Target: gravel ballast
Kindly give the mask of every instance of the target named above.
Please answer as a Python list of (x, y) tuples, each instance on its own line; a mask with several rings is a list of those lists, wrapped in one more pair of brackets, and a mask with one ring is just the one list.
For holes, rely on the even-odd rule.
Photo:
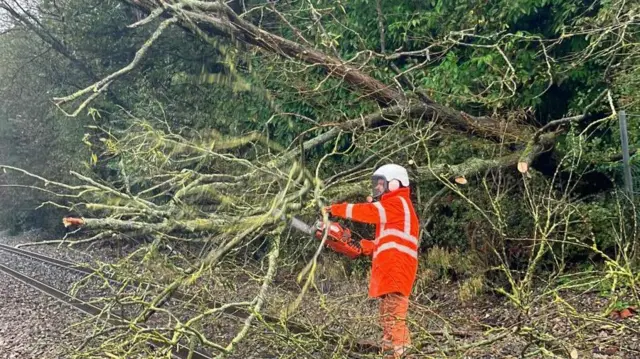
[(78, 344), (81, 339), (73, 335), (81, 331), (70, 326), (81, 319), (81, 315), (70, 307), (50, 297), (44, 295), (39, 291), (4, 273), (0, 273), (0, 335), (0, 358), (40, 358), (64, 358), (69, 356), (64, 352)]
[[(70, 306), (50, 297), (3, 272), (0, 272), (0, 358), (36, 358), (40, 359), (53, 358), (69, 358), (69, 351), (81, 342), (83, 329), (71, 326), (85, 318)], [(66, 292), (74, 280), (80, 279), (81, 275), (49, 265), (16, 255), (0, 251), (0, 264)], [(37, 234), (32, 232), (21, 236), (9, 237), (0, 232), (0, 243), (13, 246), (18, 243), (32, 241)], [(59, 257), (43, 249), (42, 254)]]

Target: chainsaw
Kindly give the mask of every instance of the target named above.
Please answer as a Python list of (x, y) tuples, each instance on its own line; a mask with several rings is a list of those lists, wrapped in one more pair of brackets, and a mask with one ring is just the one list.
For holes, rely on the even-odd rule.
[[(330, 222), (329, 225), (328, 237), (327, 246), (338, 252), (342, 253), (352, 258), (358, 257), (361, 253), (360, 244), (352, 238), (350, 230), (345, 228), (334, 222)], [(317, 220), (312, 226), (295, 217), (292, 217), (291, 222), (291, 227), (308, 234), (313, 235), (318, 239), (322, 239), (324, 235), (325, 223), (321, 220)]]
[[(291, 227), (310, 235), (314, 235), (320, 239), (322, 238), (324, 229), (324, 222), (321, 220), (317, 220), (312, 226), (299, 219), (295, 217), (292, 217), (291, 222)], [(333, 222), (328, 222), (330, 223), (329, 228), (330, 229), (328, 234), (331, 240), (336, 240), (346, 242), (351, 239), (351, 233), (349, 229), (345, 229), (337, 223)]]

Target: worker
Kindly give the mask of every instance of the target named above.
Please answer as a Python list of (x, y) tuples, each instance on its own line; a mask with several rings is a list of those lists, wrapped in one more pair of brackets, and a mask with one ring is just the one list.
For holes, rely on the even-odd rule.
[(372, 177), (373, 192), (366, 203), (353, 204), (347, 203), (335, 204), (325, 208), (330, 215), (360, 222), (376, 225), (375, 240), (362, 240), (358, 243), (352, 239), (345, 241), (326, 241), (327, 245), (335, 251), (345, 254), (351, 258), (363, 255), (372, 257), (372, 267), (368, 293), (371, 298), (379, 298), (380, 321), (383, 329), (382, 348), (386, 358), (402, 358), (411, 344), (410, 334), (406, 322), (410, 294), (416, 277), (418, 261), (418, 238), (419, 222), (410, 198), (409, 177), (406, 169), (396, 164), (388, 164), (382, 166), (375, 171)]

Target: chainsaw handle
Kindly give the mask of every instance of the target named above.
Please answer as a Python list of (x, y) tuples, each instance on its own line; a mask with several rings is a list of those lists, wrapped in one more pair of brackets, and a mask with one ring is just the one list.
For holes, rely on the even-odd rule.
[[(330, 223), (328, 228), (326, 246), (336, 252), (341, 253), (352, 259), (356, 258), (362, 254), (362, 249), (359, 242), (354, 241), (351, 237), (351, 230), (342, 228), (338, 223)], [(325, 227), (322, 221), (318, 227), (317, 225), (316, 237), (321, 240), (325, 235), (324, 231)]]
[[(347, 228), (344, 228), (337, 223), (333, 222), (330, 222), (329, 231), (327, 235), (329, 240), (335, 241), (350, 245), (359, 247), (359, 243), (353, 240), (351, 231)], [(316, 237), (321, 240), (324, 235), (324, 224), (321, 220), (316, 223), (317, 232), (316, 230)]]
[[(334, 222), (329, 222), (328, 231), (328, 235), (331, 239), (335, 240), (344, 241), (348, 240), (351, 236), (351, 233), (349, 229), (344, 229), (338, 223)], [(319, 236), (320, 240), (324, 235), (325, 223), (322, 221), (317, 221), (315, 225), (316, 229), (316, 236)]]

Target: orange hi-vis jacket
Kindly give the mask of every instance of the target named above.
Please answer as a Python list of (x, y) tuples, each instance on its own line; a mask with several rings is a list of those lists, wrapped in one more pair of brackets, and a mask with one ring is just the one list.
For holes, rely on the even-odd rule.
[(392, 192), (383, 194), (379, 202), (354, 204), (344, 203), (331, 205), (331, 214), (339, 217), (376, 225), (376, 235), (375, 240), (361, 240), (362, 254), (372, 256), (371, 281), (369, 287), (369, 297), (377, 297), (396, 292), (409, 297), (416, 276), (418, 260), (418, 242), (419, 222), (410, 199), (410, 192), (408, 188), (401, 188)]

